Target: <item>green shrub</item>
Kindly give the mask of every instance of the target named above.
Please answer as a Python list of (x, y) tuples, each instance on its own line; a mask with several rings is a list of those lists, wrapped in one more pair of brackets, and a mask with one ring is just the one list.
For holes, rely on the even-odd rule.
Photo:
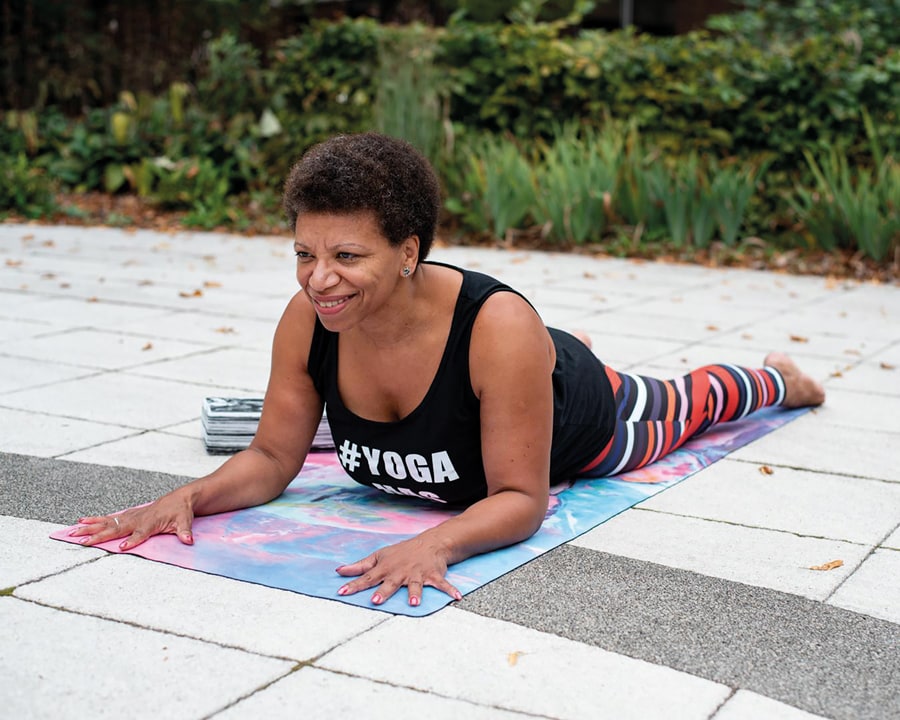
[(0, 215), (6, 215), (10, 213), (22, 215), (28, 218), (36, 218), (54, 212), (57, 208), (54, 198), (54, 186), (44, 170), (31, 164), (24, 153), (19, 153), (13, 156), (0, 156)]

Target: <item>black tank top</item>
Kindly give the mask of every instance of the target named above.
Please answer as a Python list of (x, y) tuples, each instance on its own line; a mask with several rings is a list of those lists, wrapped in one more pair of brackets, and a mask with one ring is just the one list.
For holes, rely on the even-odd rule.
[[(337, 386), (338, 334), (326, 330), (317, 318), (307, 367), (315, 386), (324, 401), (337, 455), (346, 472), (356, 481), (390, 494), (413, 496), (441, 503), (470, 504), (486, 496), (487, 488), (481, 452), (480, 403), (472, 390), (469, 369), (469, 345), (474, 321), (485, 300), (496, 292), (517, 292), (488, 275), (431, 262), (460, 271), (463, 276), (447, 342), (437, 373), (422, 402), (410, 414), (396, 422), (379, 422), (358, 417), (344, 406)], [(557, 359), (553, 377), (554, 399), (554, 421), (550, 479), (553, 483), (571, 478), (602, 450), (612, 435), (614, 412), (612, 390), (600, 361), (578, 339), (561, 331), (549, 329), (556, 348)]]

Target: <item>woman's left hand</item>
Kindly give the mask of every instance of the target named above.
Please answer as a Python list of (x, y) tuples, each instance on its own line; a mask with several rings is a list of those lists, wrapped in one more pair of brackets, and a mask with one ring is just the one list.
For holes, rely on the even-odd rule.
[(349, 595), (377, 586), (377, 591), (371, 596), (371, 602), (376, 605), (384, 603), (405, 585), (408, 592), (408, 601), (411, 606), (420, 606), (423, 586), (432, 586), (457, 600), (462, 598), (461, 592), (445, 579), (448, 565), (446, 558), (439, 545), (421, 535), (414, 538), (380, 549), (362, 560), (336, 568), (339, 574), (345, 576), (360, 576), (338, 589), (338, 595)]

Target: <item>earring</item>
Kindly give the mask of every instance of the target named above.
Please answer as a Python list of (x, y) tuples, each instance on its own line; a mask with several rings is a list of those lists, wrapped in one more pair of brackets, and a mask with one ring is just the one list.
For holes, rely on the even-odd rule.
[(403, 277), (407, 277), (411, 274), (411, 270), (408, 266), (404, 266), (406, 267), (403, 267), (402, 272)]

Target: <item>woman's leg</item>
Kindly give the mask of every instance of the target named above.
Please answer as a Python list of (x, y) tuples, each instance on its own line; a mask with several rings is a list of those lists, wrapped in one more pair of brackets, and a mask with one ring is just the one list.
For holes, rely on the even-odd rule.
[(800, 372), (796, 365), (786, 356), (772, 352), (765, 360), (766, 367), (753, 369), (724, 364), (705, 366), (677, 379), (663, 380), (617, 372), (607, 367), (607, 374), (612, 384), (617, 408), (617, 419), (613, 437), (598, 457), (580, 473), (595, 477), (614, 475), (639, 468), (662, 457), (716, 424), (739, 419), (761, 408), (774, 405), (796, 406), (821, 404), (825, 398), (820, 385)]

